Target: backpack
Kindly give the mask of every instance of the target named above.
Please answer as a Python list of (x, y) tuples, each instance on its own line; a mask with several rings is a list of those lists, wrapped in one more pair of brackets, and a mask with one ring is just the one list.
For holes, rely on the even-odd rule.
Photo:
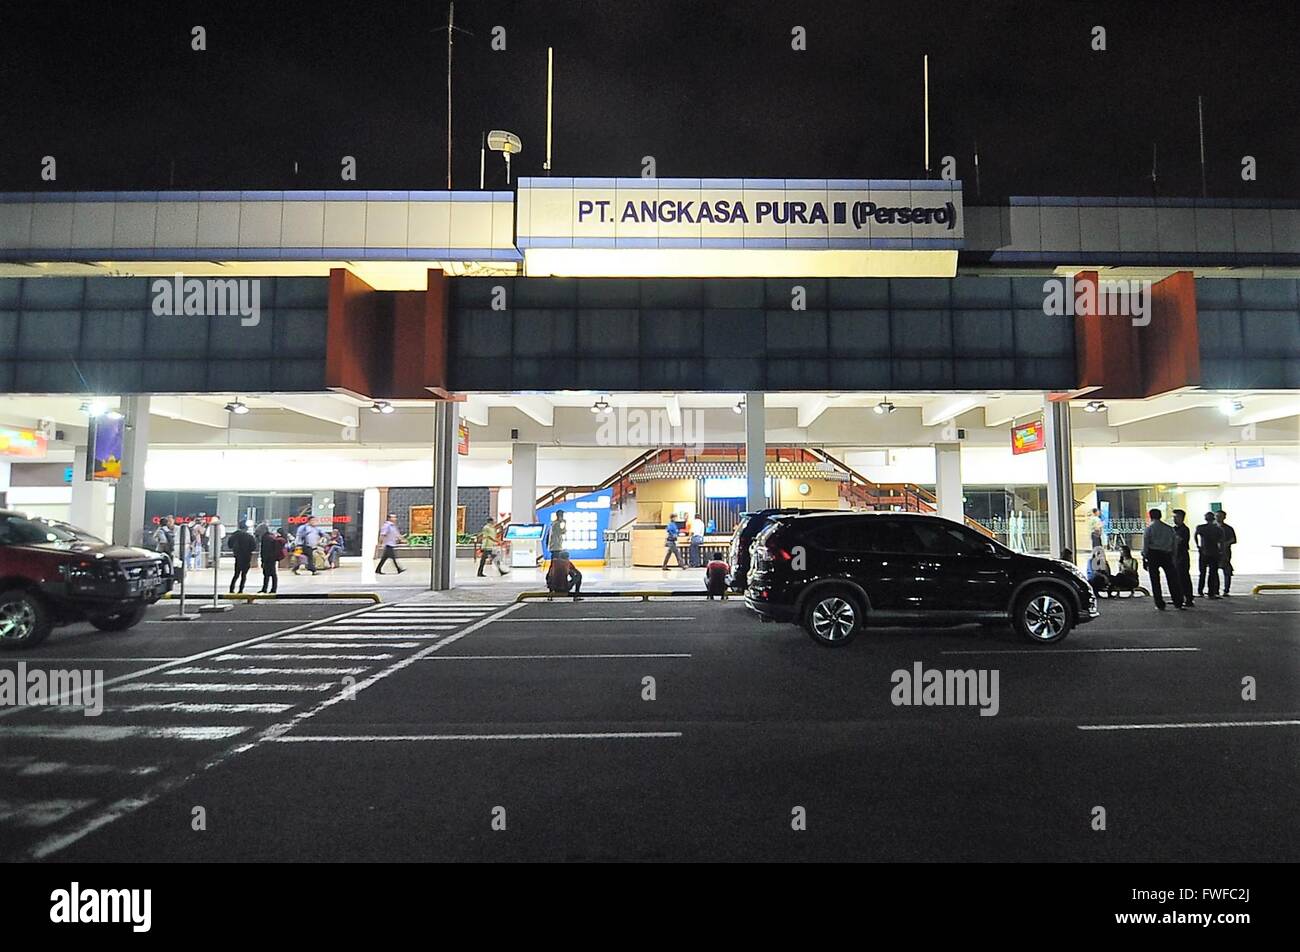
[(278, 539), (276, 547), (276, 557), (277, 561), (281, 561), (285, 559), (288, 553), (285, 541), (282, 539)]

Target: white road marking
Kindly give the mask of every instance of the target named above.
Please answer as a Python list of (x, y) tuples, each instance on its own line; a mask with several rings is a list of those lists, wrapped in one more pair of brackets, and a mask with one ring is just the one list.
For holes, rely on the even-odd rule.
[(267, 650), (272, 651), (284, 647), (291, 647), (295, 649), (317, 648), (322, 649), (357, 649), (370, 647), (383, 648), (412, 648), (420, 646), (418, 642), (409, 640), (394, 642), (363, 642), (295, 641), (288, 644), (267, 644), (250, 646), (250, 650)]
[(640, 659), (661, 658), (691, 658), (692, 654), (684, 653), (605, 653), (603, 654), (542, 654), (520, 655), (439, 655), (429, 657), (421, 660), (436, 661), (484, 660), (521, 660), (566, 659), (604, 659), (627, 658)]
[(333, 695), (279, 723), (263, 729), (249, 740), (234, 744), (209, 757), (190, 770), (160, 779), (139, 795), (123, 797), (81, 821), (72, 829), (49, 836), (34, 844), (20, 855), (32, 859), (43, 859), (75, 843), (97, 830), (152, 803), (161, 797), (183, 786), (204, 772), (264, 743), (283, 735), (332, 706), (381, 681), (445, 646), (465, 637), (522, 606), (513, 604), (467, 628), (451, 635), (393, 663), (350, 688)]
[[(288, 636), (283, 640), (290, 646), (296, 646), (299, 639), (304, 640), (339, 642), (362, 641), (383, 647), (394, 641), (409, 640), (436, 640), (444, 636), (440, 634), (430, 634), (406, 632), (400, 634), (377, 631), (355, 631), (343, 633), (325, 633), (311, 632), (300, 635)], [(429, 626), (436, 629), (453, 629), (457, 626)]]
[(257, 682), (204, 683), (197, 682), (138, 682), (112, 687), (109, 692), (146, 692), (187, 693), (294, 692), (325, 691), (334, 686), (334, 682), (304, 683), (288, 683), (276, 684)]
[(313, 654), (279, 653), (251, 654), (233, 653), (216, 656), (215, 661), (243, 660), (268, 661), (336, 660), (341, 661), (373, 661), (388, 660), (396, 656), (387, 653), (369, 654)]
[(695, 621), (695, 616), (632, 616), (594, 616), (567, 618), (529, 618), (507, 619), (502, 623), (521, 624), (529, 624), (542, 623), (559, 624), (571, 622), (618, 622), (661, 621)]
[(57, 740), (111, 742), (134, 738), (168, 739), (194, 741), (222, 740), (249, 731), (249, 726), (194, 726), (91, 725), (81, 726), (33, 726), (23, 725), (4, 729), (6, 738), (34, 738), (44, 740)]
[(123, 707), (110, 707), (109, 712), (138, 713), (161, 712), (192, 714), (279, 714), (291, 709), (294, 705), (287, 703), (199, 703), (179, 702), (136, 703)]
[(39, 761), (32, 757), (16, 757), (0, 762), (0, 771), (7, 771), (19, 776), (48, 776), (58, 774), (66, 774), (74, 776), (102, 776), (116, 774), (122, 774), (134, 776), (146, 776), (159, 770), (158, 766), (124, 766), (116, 764), (75, 764), (57, 761)]
[(132, 657), (35, 657), (19, 654), (0, 659), (0, 667), (4, 667), (4, 662), (11, 662), (15, 664), (19, 661), (25, 662), (29, 665), (42, 663), (59, 664), (80, 663), (159, 662), (177, 660), (176, 656)]
[(247, 667), (239, 668), (205, 667), (181, 667), (165, 673), (170, 676), (201, 674), (255, 676), (271, 674), (298, 675), (347, 675), (361, 673), (369, 669), (365, 667), (301, 668), (267, 667)]
[(969, 650), (946, 650), (939, 653), (946, 655), (1024, 654), (1048, 656), (1070, 653), (1132, 653), (1155, 652), (1197, 652), (1202, 650), (1198, 647), (1176, 646), (1149, 646), (1094, 648), (1053, 648), (1049, 645), (1033, 649), (991, 649)]
[[(165, 663), (130, 672), (107, 679), (102, 683), (106, 687), (148, 676), (184, 664), (190, 664), (234, 650), (251, 647), (279, 637), (297, 632), (322, 622), (335, 620), (368, 611), (368, 607), (363, 607), (348, 613), (333, 616), (294, 627), (264, 634), (240, 642), (169, 660)], [(78, 692), (70, 689), (58, 697), (49, 699), (49, 704), (56, 705), (73, 698)], [(14, 715), (25, 708), (17, 706), (0, 708), (0, 718)]]
[(1077, 725), (1078, 730), (1101, 731), (1214, 728), (1281, 726), (1300, 726), (1300, 720), (1269, 720), (1265, 721), (1232, 721), (1210, 722), (1168, 723), (1095, 725)]
[(558, 733), (403, 735), (292, 735), (270, 738), (271, 742), (284, 743), (390, 742), (415, 741), (433, 742), (438, 741), (503, 741), (568, 740), (639, 739), (654, 738), (680, 738), (683, 733), (670, 731), (648, 732), (590, 732)]
[(298, 638), (310, 638), (319, 635), (337, 636), (340, 634), (358, 636), (380, 635), (386, 632), (423, 632), (452, 630), (459, 626), (452, 624), (445, 625), (435, 624), (411, 625), (377, 625), (364, 627), (353, 624), (323, 627), (314, 631), (298, 635), (286, 636), (286, 640)]
[(1292, 610), (1258, 610), (1238, 611), (1232, 614), (1263, 615), (1272, 614), (1300, 614), (1300, 609)]
[(20, 827), (39, 827), (54, 823), (94, 803), (94, 799), (46, 799), (33, 802), (18, 802), (7, 800), (0, 800), (0, 822), (13, 824)]

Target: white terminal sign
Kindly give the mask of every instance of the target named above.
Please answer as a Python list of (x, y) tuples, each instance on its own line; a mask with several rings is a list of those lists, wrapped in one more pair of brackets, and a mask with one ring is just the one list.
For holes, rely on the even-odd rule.
[(758, 179), (553, 179), (521, 178), (517, 198), (517, 243), (520, 248), (740, 248), (769, 249), (956, 249), (964, 236), (961, 182), (951, 181)]

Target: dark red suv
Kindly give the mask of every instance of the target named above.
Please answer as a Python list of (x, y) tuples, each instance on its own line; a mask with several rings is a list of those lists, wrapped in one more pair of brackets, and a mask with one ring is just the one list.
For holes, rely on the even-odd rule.
[(148, 606), (170, 591), (173, 583), (173, 566), (166, 555), (142, 549), (113, 546), (71, 525), (0, 509), (0, 648), (26, 648), (44, 641), (54, 626), (84, 620), (104, 631), (126, 630), (139, 622)]

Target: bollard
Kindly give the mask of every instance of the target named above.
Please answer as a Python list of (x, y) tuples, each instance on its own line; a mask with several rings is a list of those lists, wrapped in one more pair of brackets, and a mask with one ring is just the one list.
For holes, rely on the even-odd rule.
[(234, 608), (229, 602), (223, 604), (219, 597), (221, 536), (219, 531), (213, 529), (211, 533), (212, 539), (212, 548), (211, 559), (213, 574), (213, 584), (212, 605), (201, 605), (198, 610), (201, 613), (216, 613), (230, 611)]
[[(181, 569), (179, 576), (179, 608), (177, 613), (168, 616), (164, 616), (165, 620), (171, 620), (184, 621), (195, 620), (200, 616), (192, 613), (186, 613), (186, 594), (185, 589), (187, 572), (186, 557), (186, 547), (189, 534), (188, 528), (184, 528), (179, 533), (180, 538), (179, 557)], [(175, 564), (172, 569), (175, 573)]]

